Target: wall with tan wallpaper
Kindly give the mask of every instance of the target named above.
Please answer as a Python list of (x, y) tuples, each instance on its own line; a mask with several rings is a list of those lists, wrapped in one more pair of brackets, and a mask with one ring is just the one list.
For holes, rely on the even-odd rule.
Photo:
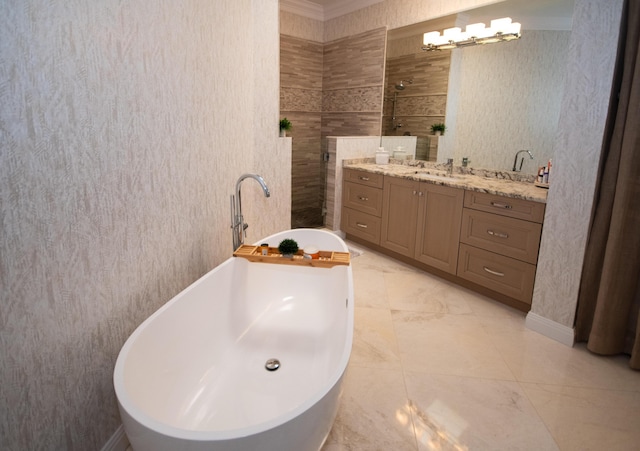
[(245, 172), (262, 173), (273, 195), (265, 200), (258, 186), (245, 182), (243, 196), (250, 241), (287, 227), (290, 208), (290, 149), (278, 136), (278, 0), (233, 0), (168, 2), (49, 0), (0, 3), (0, 84), (0, 346), (0, 448), (7, 450), (48, 449), (82, 450), (101, 449), (120, 423), (112, 382), (113, 365), (123, 343), (138, 324), (185, 287), (231, 255), (229, 199), (238, 176)]

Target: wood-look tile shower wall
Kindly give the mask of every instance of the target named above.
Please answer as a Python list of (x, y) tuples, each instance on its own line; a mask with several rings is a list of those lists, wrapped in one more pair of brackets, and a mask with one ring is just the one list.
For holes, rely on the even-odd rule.
[(292, 206), (291, 221), (292, 227), (311, 226), (322, 226), (321, 169), (322, 160), (320, 154), (321, 136), (323, 44), (293, 37), (280, 35), (280, 117), (287, 117), (294, 125), (288, 135), (292, 137)]
[[(385, 98), (382, 122), (383, 136), (396, 136), (408, 133), (413, 136), (419, 136), (416, 154), (420, 159), (435, 160), (435, 150), (430, 147), (431, 142), (427, 135), (431, 134), (431, 125), (435, 123), (444, 123), (451, 53), (450, 51), (436, 52), (424, 52), (420, 50), (420, 42), (413, 46), (418, 52), (387, 58), (386, 67)], [(399, 91), (394, 86), (402, 80), (406, 89)], [(394, 97), (396, 102), (395, 121), (393, 119)]]
[(280, 109), (281, 117), (286, 117), (293, 122), (293, 129), (289, 135), (293, 137), (292, 160), (292, 227), (323, 225), (322, 211), (324, 196), (325, 175), (322, 153), (326, 151), (326, 136), (362, 136), (379, 135), (381, 131), (382, 99), (386, 29), (381, 28), (324, 44), (281, 34), (281, 62)]

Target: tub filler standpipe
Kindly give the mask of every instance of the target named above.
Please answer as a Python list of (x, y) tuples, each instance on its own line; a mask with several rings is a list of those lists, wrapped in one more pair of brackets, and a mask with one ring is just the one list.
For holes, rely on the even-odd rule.
[(242, 211), (241, 196), (241, 182), (247, 178), (252, 178), (259, 183), (263, 190), (265, 197), (270, 197), (270, 192), (264, 180), (260, 175), (247, 173), (240, 176), (236, 182), (235, 195), (231, 195), (231, 224), (233, 243), (233, 249), (234, 253), (238, 247), (244, 243), (244, 239), (246, 235), (246, 229), (248, 228), (248, 224), (244, 222)]

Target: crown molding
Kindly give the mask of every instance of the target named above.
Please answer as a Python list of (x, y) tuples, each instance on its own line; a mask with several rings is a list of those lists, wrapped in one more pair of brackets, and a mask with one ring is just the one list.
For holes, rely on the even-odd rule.
[(324, 21), (324, 9), (322, 5), (305, 0), (280, 0), (279, 5), (280, 9), (301, 16), (310, 18), (315, 20)]
[(336, 2), (325, 7), (324, 15), (325, 19), (323, 20), (328, 20), (348, 14), (357, 10), (362, 9), (367, 7), (379, 3), (381, 3), (385, 0), (352, 0), (350, 1)]
[(281, 10), (287, 11), (298, 15), (321, 21), (329, 20), (375, 4), (383, 2), (385, 0), (352, 0), (335, 2), (324, 7), (320, 4), (306, 0), (280, 0), (279, 4)]

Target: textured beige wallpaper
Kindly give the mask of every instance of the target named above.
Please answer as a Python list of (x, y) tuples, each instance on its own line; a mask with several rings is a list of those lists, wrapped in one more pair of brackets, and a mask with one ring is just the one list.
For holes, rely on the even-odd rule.
[(524, 173), (535, 174), (538, 166), (545, 166), (553, 154), (561, 102), (565, 83), (566, 64), (570, 31), (545, 31), (523, 30), (523, 36), (519, 41), (459, 49), (451, 52), (452, 66), (449, 83), (454, 93), (448, 100), (446, 122), (449, 132), (445, 134), (446, 144), (452, 151), (451, 156), (458, 165), (464, 156), (470, 159), (472, 166), (502, 170), (512, 170), (515, 152), (521, 149), (531, 150), (535, 159), (526, 158), (522, 167)]
[(35, 0), (19, 2), (0, 2), (0, 208), (2, 231), (0, 238), (0, 448), (10, 450), (42, 449), (71, 450), (100, 449), (120, 424), (112, 384), (113, 365), (122, 343), (138, 324), (171, 297), (231, 254), (229, 199), (238, 176), (244, 172), (262, 172), (273, 195), (265, 200), (256, 184), (242, 187), (250, 241), (288, 226), (290, 207), (290, 146), (277, 138), (278, 102), (278, 0), (233, 0), (165, 2), (121, 1)]
[(559, 126), (555, 150), (554, 166), (545, 216), (545, 220), (538, 261), (545, 263), (538, 266), (533, 296), (532, 312), (568, 327), (573, 327), (584, 254), (594, 197), (595, 184), (610, 96), (613, 71), (623, 0), (576, 0), (572, 34), (570, 41), (567, 65), (567, 82), (561, 108)]

